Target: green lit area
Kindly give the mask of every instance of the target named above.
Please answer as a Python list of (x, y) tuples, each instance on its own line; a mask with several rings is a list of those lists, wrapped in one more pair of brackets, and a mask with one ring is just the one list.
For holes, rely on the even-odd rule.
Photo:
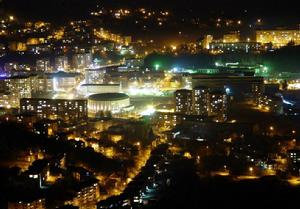
[(161, 66), (159, 65), (161, 64), (156, 63), (154, 66), (155, 70), (159, 70)]

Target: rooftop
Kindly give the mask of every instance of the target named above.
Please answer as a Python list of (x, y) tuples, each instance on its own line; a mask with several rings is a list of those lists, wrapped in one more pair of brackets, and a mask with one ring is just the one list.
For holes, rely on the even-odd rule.
[(121, 93), (104, 93), (100, 94), (94, 94), (90, 96), (89, 95), (89, 100), (106, 101), (113, 101), (125, 99), (128, 99), (129, 97), (128, 95)]

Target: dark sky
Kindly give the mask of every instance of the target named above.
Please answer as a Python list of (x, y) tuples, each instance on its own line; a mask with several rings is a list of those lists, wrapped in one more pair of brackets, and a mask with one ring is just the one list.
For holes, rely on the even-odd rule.
[[(284, 17), (282, 18), (300, 19), (300, 8), (296, 0), (275, 0), (271, 1), (265, 0), (2, 0), (1, 6), (3, 10), (8, 11), (22, 15), (24, 17), (32, 18), (33, 17), (38, 18), (63, 19), (69, 17), (71, 18), (76, 17), (83, 17), (98, 3), (106, 6), (117, 7), (115, 6), (136, 7), (145, 6), (155, 8), (166, 8), (171, 9), (175, 13), (182, 16), (196, 15), (202, 18), (216, 13), (231, 17), (242, 17), (249, 16), (250, 19), (257, 16), (264, 17), (279, 18)], [(244, 14), (244, 10), (248, 10), (248, 12)]]

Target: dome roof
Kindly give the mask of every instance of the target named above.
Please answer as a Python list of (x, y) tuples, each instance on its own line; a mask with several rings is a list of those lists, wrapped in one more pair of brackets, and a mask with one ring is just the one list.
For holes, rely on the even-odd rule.
[(94, 94), (89, 96), (88, 98), (89, 100), (98, 101), (116, 101), (125, 99), (129, 99), (129, 96), (125, 94), (121, 93), (103, 93), (99, 94)]

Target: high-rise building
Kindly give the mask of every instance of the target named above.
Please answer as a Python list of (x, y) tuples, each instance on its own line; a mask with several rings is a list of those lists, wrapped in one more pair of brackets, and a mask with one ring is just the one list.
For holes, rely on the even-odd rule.
[(85, 78), (86, 84), (100, 84), (104, 83), (105, 76), (106, 72), (106, 68), (99, 68), (95, 69), (86, 69), (85, 72)]
[(38, 93), (47, 93), (56, 91), (65, 92), (75, 88), (80, 81), (80, 74), (78, 73), (68, 73), (61, 71), (54, 73), (46, 73), (38, 77), (37, 85), (36, 85)]
[(210, 75), (195, 75), (197, 76), (193, 76), (192, 81), (193, 88), (197, 87), (198, 86), (206, 86), (210, 89), (223, 89), (225, 88), (227, 92), (229, 92), (230, 96), (233, 96), (234, 100), (238, 101), (239, 100), (251, 99), (254, 101), (252, 102), (257, 102), (258, 97), (264, 92), (264, 78), (262, 77), (246, 76), (238, 76)]
[(195, 115), (207, 116), (208, 115), (208, 111), (209, 93), (209, 89), (206, 87), (198, 87), (193, 89), (193, 110)]
[(179, 90), (178, 89), (175, 93), (175, 101), (176, 105), (175, 108), (175, 112), (180, 113), (186, 114), (188, 115), (193, 113), (193, 101), (192, 96), (193, 94), (191, 90), (183, 89)]
[(227, 120), (228, 98), (227, 94), (223, 91), (219, 90), (213, 90), (203, 86), (192, 89), (194, 90), (188, 90), (184, 89), (175, 91), (175, 113), (178, 113), (186, 115), (191, 115), (205, 117), (209, 116), (213, 118), (216, 122), (223, 122)]
[(19, 106), (19, 100), (22, 98), (29, 98), (31, 97), (33, 92), (35, 92), (35, 86), (36, 76), (15, 76), (11, 77), (5, 77), (0, 79), (0, 106), (5, 107), (11, 107), (18, 108)]
[(37, 117), (41, 119), (61, 119), (65, 121), (74, 122), (87, 118), (87, 100), (81, 100), (83, 99), (75, 100), (54, 99), (34, 98), (24, 98), (20, 100), (20, 113), (33, 113), (37, 114)]
[(36, 69), (37, 71), (48, 72), (52, 72), (52, 68), (50, 62), (50, 60), (48, 59), (38, 59), (36, 62)]
[(223, 122), (227, 120), (227, 116), (228, 100), (226, 93), (222, 91), (213, 91), (209, 94), (208, 113), (209, 116), (213, 116), (217, 122)]
[(78, 54), (75, 54), (73, 57), (73, 69), (74, 67), (76, 71), (82, 71), (84, 69), (89, 68), (92, 64), (92, 54), (90, 53), (82, 53)]
[(69, 67), (68, 57), (66, 56), (59, 56), (55, 58), (55, 70), (64, 71), (68, 71), (70, 66)]

